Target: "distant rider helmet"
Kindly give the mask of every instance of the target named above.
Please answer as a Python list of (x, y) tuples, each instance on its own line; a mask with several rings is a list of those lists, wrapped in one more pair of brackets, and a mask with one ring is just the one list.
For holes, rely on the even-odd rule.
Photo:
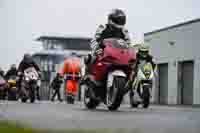
[(141, 57), (146, 58), (148, 56), (149, 52), (149, 45), (145, 43), (143, 44), (139, 47), (139, 54)]

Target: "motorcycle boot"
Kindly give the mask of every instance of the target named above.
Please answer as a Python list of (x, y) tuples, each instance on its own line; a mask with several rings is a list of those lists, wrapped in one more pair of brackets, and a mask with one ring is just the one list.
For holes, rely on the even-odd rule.
[(93, 63), (94, 64), (96, 60), (96, 56), (89, 54), (84, 58), (85, 69), (85, 73), (79, 83), (81, 85), (85, 83), (89, 74), (90, 74), (90, 70)]
[(128, 80), (124, 88), (125, 88), (125, 92), (127, 92), (131, 90), (132, 88), (133, 81), (129, 80)]
[(39, 86), (37, 86), (36, 91), (36, 96), (38, 101), (42, 100), (40, 99), (40, 95), (39, 88), (40, 90)]
[(141, 97), (140, 89), (140, 85), (138, 81), (136, 79), (133, 83), (132, 88), (134, 90), (132, 90), (134, 97), (134, 101), (136, 101), (140, 103), (143, 101)]

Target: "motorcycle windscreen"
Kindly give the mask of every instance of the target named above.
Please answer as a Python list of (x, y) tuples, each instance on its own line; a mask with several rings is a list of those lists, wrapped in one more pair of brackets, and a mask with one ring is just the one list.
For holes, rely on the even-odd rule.
[(152, 63), (146, 62), (145, 63), (140, 65), (139, 67), (140, 67), (144, 75), (147, 79), (152, 79), (153, 77), (153, 68), (151, 64)]
[(135, 60), (136, 58), (136, 54), (134, 50), (135, 49), (130, 48), (127, 43), (123, 40), (119, 39), (106, 39), (105, 41), (104, 39), (104, 44), (106, 47), (104, 49), (104, 54), (103, 58), (106, 60), (111, 61), (116, 64), (128, 65), (129, 61), (131, 60)]
[(24, 71), (25, 77), (28, 77), (26, 78), (37, 80), (39, 76), (37, 72), (34, 67), (31, 67), (29, 68)]

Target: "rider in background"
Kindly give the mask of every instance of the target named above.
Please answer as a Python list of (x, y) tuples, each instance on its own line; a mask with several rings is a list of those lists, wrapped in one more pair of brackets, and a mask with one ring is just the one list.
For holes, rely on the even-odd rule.
[[(4, 71), (0, 66), (0, 85), (3, 85), (5, 87), (6, 82), (5, 79), (4, 75)], [(4, 88), (2, 89), (0, 89), (0, 99), (5, 100), (6, 98), (6, 89)]]
[(60, 88), (62, 83), (63, 83), (62, 77), (58, 72), (55, 77), (51, 83), (51, 86), (53, 90), (55, 90), (53, 95), (51, 99), (52, 103), (53, 102), (56, 95), (57, 95), (58, 100), (61, 102), (62, 102), (62, 100), (60, 94)]
[(150, 62), (153, 68), (153, 70), (156, 70), (156, 65), (154, 61), (153, 62), (153, 57), (154, 56), (150, 55), (149, 50), (149, 46), (146, 44), (144, 44), (140, 46), (136, 55), (137, 58), (136, 69), (138, 69), (138, 66), (141, 62), (142, 61)]
[(141, 44), (143, 45), (139, 46), (138, 51), (136, 55), (137, 59), (136, 63), (136, 67), (134, 68), (134, 72), (137, 72), (135, 73), (134, 73), (133, 77), (130, 78), (133, 80), (129, 80), (127, 85), (129, 85), (126, 87), (131, 88), (131, 86), (134, 81), (136, 74), (137, 76), (138, 68), (139, 64), (143, 61), (145, 61), (151, 63), (151, 64), (153, 68), (154, 73), (157, 69), (157, 66), (153, 60), (153, 56), (151, 54), (150, 56), (149, 49), (150, 49), (148, 44)]
[(64, 65), (61, 71), (61, 75), (65, 78), (66, 82), (66, 88), (67, 98), (72, 99), (70, 98), (74, 98), (77, 94), (79, 81), (79, 77), (81, 74), (81, 62), (79, 58), (78, 58), (76, 53), (72, 53), (70, 57), (65, 60)]
[(16, 78), (17, 74), (17, 71), (16, 64), (12, 64), (10, 68), (5, 75), (5, 79), (8, 80), (10, 77), (15, 76)]
[(4, 72), (2, 68), (0, 66), (0, 76), (3, 77), (4, 77)]
[[(102, 53), (102, 49), (100, 45), (101, 45), (102, 41), (107, 38), (118, 38), (122, 39), (126, 41), (129, 46), (131, 42), (129, 35), (128, 30), (124, 28), (124, 27), (126, 23), (126, 16), (124, 12), (120, 9), (113, 9), (108, 15), (108, 23), (104, 25), (100, 25), (97, 29), (95, 35), (95, 36), (92, 40), (90, 44), (91, 50), (92, 48), (91, 55), (92, 56), (86, 64), (92, 64), (94, 63), (96, 59), (96, 55)], [(86, 68), (86, 73), (87, 71), (88, 67), (87, 65)]]
[[(26, 53), (26, 55), (25, 53), (23, 59), (20, 63), (18, 68), (18, 72), (17, 76), (18, 74), (18, 78), (17, 85), (19, 91), (21, 88), (21, 83), (24, 71), (25, 70), (30, 67), (34, 67), (38, 73), (40, 77), (41, 73), (39, 66), (35, 63), (35, 62), (30, 54)], [(39, 96), (39, 90), (37, 89), (37, 97), (38, 101), (40, 99)]]
[(28, 67), (33, 67), (39, 72), (40, 72), (40, 68), (39, 67), (35, 62), (30, 54), (24, 54), (23, 60), (21, 61), (18, 68), (18, 72), (22, 72), (23, 73), (25, 69), (30, 68)]

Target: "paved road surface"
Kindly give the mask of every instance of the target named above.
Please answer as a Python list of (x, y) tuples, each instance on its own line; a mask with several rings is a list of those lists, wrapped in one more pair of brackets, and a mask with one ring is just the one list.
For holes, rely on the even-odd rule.
[(23, 104), (19, 102), (6, 102), (0, 101), (0, 119), (15, 120), (23, 124), (29, 125), (33, 127), (40, 128), (65, 129), (63, 128), (130, 128), (140, 133), (146, 132), (151, 133), (200, 133), (200, 108), (179, 107), (157, 106), (153, 105), (148, 109), (132, 109), (127, 105), (122, 105), (120, 109), (115, 112), (111, 112), (106, 109), (104, 105), (103, 105), (92, 111), (85, 109), (84, 105), (80, 103), (73, 105), (69, 105), (65, 103), (61, 103), (57, 102), (53, 103), (46, 101), (38, 102), (34, 104)]

